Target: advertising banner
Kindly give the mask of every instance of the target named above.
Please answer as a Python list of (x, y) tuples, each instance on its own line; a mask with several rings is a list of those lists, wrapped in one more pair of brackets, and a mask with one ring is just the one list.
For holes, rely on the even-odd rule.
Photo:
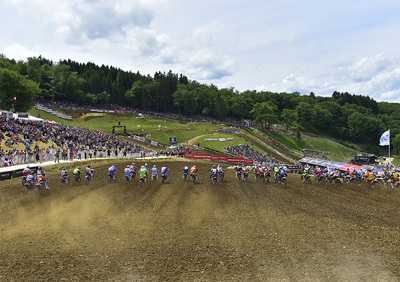
[(144, 142), (146, 142), (146, 139), (142, 137), (135, 135), (133, 135), (132, 138), (139, 141)]
[(193, 157), (193, 159), (210, 159), (211, 157), (211, 155), (205, 154), (194, 154)]
[(241, 162), (239, 163), (244, 163), (245, 159), (241, 158), (227, 158), (227, 162), (232, 163), (237, 163)]
[(227, 156), (211, 156), (210, 160), (215, 161), (221, 161), (226, 162), (228, 158)]

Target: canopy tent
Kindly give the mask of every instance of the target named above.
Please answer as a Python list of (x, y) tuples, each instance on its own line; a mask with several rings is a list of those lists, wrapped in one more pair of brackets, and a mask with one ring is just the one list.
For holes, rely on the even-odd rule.
[[(371, 167), (365, 166), (361, 166), (353, 164), (344, 163), (340, 162), (336, 162), (328, 160), (316, 159), (318, 158), (315, 158), (307, 157), (300, 160), (299, 159), (299, 163), (306, 164), (323, 167), (332, 168), (336, 168), (340, 170), (345, 171), (348, 169), (354, 170), (356, 169), (360, 169), (366, 171), (366, 170)], [(379, 173), (384, 171), (378, 169), (373, 170)]]

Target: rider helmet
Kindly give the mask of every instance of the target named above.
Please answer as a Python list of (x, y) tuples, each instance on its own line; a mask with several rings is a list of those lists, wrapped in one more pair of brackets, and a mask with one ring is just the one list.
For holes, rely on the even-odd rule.
[(214, 164), (212, 168), (215, 169), (216, 167)]
[(153, 165), (153, 168), (156, 168), (156, 165)]
[(131, 165), (127, 165), (127, 168), (131, 167), (129, 166)]

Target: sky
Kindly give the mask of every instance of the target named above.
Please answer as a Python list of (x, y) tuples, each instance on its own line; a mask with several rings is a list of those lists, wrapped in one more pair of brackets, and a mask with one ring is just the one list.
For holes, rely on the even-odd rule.
[(400, 102), (400, 1), (383, 0), (379, 1), (271, 0), (119, 0), (0, 0), (0, 53), (11, 59), (26, 61), (30, 57), (42, 57), (55, 61), (69, 59), (82, 63), (91, 62), (100, 65), (112, 66), (144, 75), (171, 71), (208, 85), (213, 84), (220, 88), (233, 88), (240, 92), (250, 90), (307, 94), (311, 92), (318, 96), (331, 96), (334, 91), (369, 96), (377, 101)]

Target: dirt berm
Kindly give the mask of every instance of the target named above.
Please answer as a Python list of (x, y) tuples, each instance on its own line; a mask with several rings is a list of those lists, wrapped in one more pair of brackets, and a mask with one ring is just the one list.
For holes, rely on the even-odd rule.
[(211, 185), (207, 170), (212, 163), (197, 162), (200, 171), (198, 183), (184, 182), (181, 178), (182, 168), (186, 163), (182, 161), (171, 161), (167, 163), (171, 171), (165, 184), (148, 182), (141, 188), (136, 181), (130, 186), (124, 186), (122, 175), (123, 165), (119, 166), (119, 177), (116, 184), (107, 183), (106, 165), (96, 167), (95, 180), (88, 185), (58, 187), (58, 173), (49, 172), (51, 190), (46, 190), (37, 195), (31, 192), (23, 196), (20, 179), (0, 182), (0, 281), (215, 281), (400, 281), (400, 189), (379, 188), (374, 190), (366, 186), (346, 185), (302, 185), (298, 175), (289, 175), (288, 188), (259, 182), (251, 178), (248, 183), (235, 179), (233, 170), (227, 170), (225, 182)]

